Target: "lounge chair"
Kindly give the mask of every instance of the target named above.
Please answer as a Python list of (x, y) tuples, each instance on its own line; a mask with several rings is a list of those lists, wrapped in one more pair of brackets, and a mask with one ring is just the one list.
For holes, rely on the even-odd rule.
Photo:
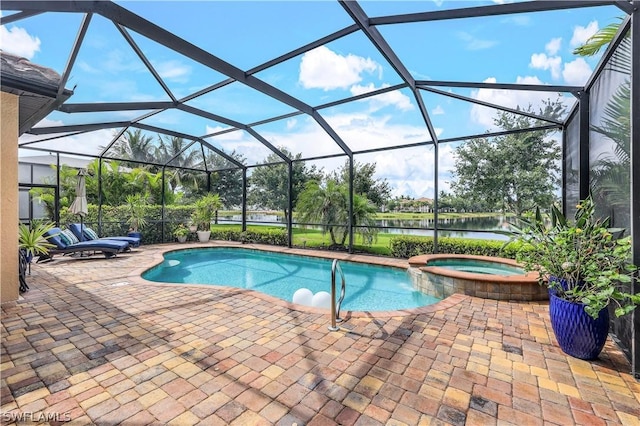
[(84, 253), (85, 252), (102, 252), (107, 259), (113, 257), (129, 248), (129, 244), (125, 241), (107, 240), (103, 240), (85, 241), (79, 242), (71, 232), (67, 230), (63, 231), (56, 227), (45, 233), (45, 238), (56, 247), (48, 251), (48, 258), (52, 258), (54, 254)]
[(98, 237), (97, 233), (91, 228), (81, 224), (77, 223), (71, 223), (68, 227), (71, 232), (77, 237), (80, 242), (84, 241), (107, 240), (125, 241), (129, 243), (130, 247), (139, 247), (141, 242), (140, 238), (134, 237), (125, 236), (103, 237)]

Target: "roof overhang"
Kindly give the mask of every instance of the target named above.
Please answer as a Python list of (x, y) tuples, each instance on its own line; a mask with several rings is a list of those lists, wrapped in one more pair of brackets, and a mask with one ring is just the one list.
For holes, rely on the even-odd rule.
[(73, 91), (68, 89), (58, 90), (61, 79), (60, 75), (50, 68), (42, 67), (18, 56), (0, 52), (0, 58), (2, 73), (0, 73), (0, 85), (3, 92), (9, 93), (19, 96), (19, 136), (24, 133), (58, 107), (72, 95)]

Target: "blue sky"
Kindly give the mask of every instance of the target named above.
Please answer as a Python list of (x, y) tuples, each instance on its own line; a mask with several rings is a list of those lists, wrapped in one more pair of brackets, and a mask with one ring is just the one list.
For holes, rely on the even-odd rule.
[[(598, 7), (585, 9), (381, 26), (379, 31), (416, 79), (513, 83), (583, 85), (600, 58), (577, 58), (571, 51), (599, 29), (613, 22), (624, 13), (614, 7)], [(138, 1), (117, 3), (245, 71), (354, 23), (337, 1), (244, 2), (200, 1), (196, 2)], [(356, 32), (254, 75), (258, 78), (314, 107), (319, 105), (403, 82), (363, 33)], [(69, 103), (169, 100), (167, 95), (111, 22), (95, 14), (66, 87), (76, 89)], [(322, 110), (320, 114), (354, 151), (430, 140), (411, 90), (404, 89)], [(62, 73), (81, 21), (80, 15), (48, 13), (0, 27), (2, 49)], [(377, 162), (379, 177), (388, 179), (397, 194), (433, 197), (433, 149), (425, 147), (357, 156), (356, 161)], [(237, 82), (191, 101), (187, 104), (247, 124), (294, 111), (292, 108)], [(227, 78), (132, 31), (129, 31), (177, 99)], [(425, 91), (421, 92), (439, 138), (457, 137), (493, 130), (494, 110)], [(312, 118), (301, 115), (254, 128), (271, 143), (307, 157), (339, 153), (340, 149)], [(364, 1), (359, 4), (370, 17), (503, 3), (499, 1), (413, 1), (409, 2)], [(511, 107), (537, 106), (544, 99), (557, 97), (557, 93), (450, 88), (439, 89)], [(202, 137), (228, 127), (222, 123), (193, 117), (178, 110), (168, 110), (142, 122)], [(235, 131), (208, 140), (228, 152), (236, 149), (253, 165), (266, 157), (270, 151), (245, 132)], [(110, 141), (114, 130), (104, 130), (34, 145), (51, 148), (71, 145), (73, 152), (93, 154)], [(124, 113), (51, 114), (39, 126), (127, 120), (141, 116), (147, 111), (131, 111)], [(440, 145), (440, 189), (447, 189), (454, 162), (455, 144)], [(340, 160), (321, 161), (317, 164), (329, 170), (344, 162)], [(567, 106), (574, 103), (572, 95), (562, 97)], [(25, 134), (20, 141), (33, 140)]]

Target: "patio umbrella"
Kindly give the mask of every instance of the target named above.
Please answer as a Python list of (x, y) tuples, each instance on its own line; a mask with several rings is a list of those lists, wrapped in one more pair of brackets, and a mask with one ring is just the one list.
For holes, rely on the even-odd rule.
[(85, 176), (87, 173), (87, 169), (80, 169), (78, 172), (78, 178), (76, 186), (76, 197), (70, 207), (70, 210), (72, 213), (80, 216), (81, 234), (83, 236), (83, 219), (88, 213), (88, 208), (86, 196)]

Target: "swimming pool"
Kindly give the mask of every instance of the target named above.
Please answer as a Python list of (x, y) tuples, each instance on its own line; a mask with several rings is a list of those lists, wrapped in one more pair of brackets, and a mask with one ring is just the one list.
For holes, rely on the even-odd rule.
[[(331, 260), (327, 259), (239, 248), (200, 248), (175, 251), (165, 253), (163, 262), (143, 273), (142, 277), (148, 281), (219, 285), (255, 290), (291, 302), (295, 291), (301, 288), (307, 288), (315, 294), (320, 291), (330, 292), (331, 282)], [(395, 268), (342, 261), (340, 263), (346, 279), (346, 289), (345, 298), (342, 304), (342, 310), (361, 311), (386, 311), (415, 308), (436, 303), (442, 299), (424, 294), (414, 288), (410, 277), (406, 270)]]
[(524, 270), (520, 267), (487, 260), (483, 260), (464, 258), (446, 258), (444, 259), (436, 259), (428, 261), (426, 265), (429, 266), (435, 266), (458, 271), (473, 273), (497, 275), (503, 276), (522, 275), (524, 274)]

